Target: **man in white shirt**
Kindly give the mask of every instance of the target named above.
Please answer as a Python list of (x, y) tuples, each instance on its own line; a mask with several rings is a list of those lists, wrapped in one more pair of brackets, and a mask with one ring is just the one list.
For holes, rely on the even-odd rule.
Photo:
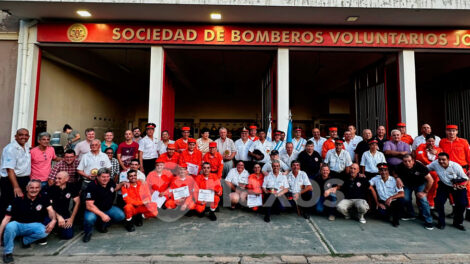
[(297, 158), (299, 154), (299, 152), (295, 151), (292, 143), (290, 142), (288, 143), (286, 143), (286, 148), (279, 153), (280, 158), (286, 165), (291, 166), (292, 161), (297, 160)]
[(78, 160), (81, 160), (82, 156), (90, 151), (90, 145), (91, 141), (95, 139), (95, 132), (93, 128), (87, 128), (85, 131), (86, 138), (85, 140), (78, 143), (76, 145), (74, 149)]
[(274, 133), (274, 141), (272, 142), (273, 146), (273, 150), (276, 150), (280, 152), (284, 150), (285, 148), (285, 141), (281, 140), (281, 131), (277, 130)]
[(30, 180), (31, 168), (31, 160), (29, 148), (26, 144), (30, 138), (29, 131), (23, 128), (16, 130), (15, 139), (4, 148), (2, 152), (1, 163), (1, 167), (0, 176), (1, 174), (0, 187), (1, 192), (0, 201), (0, 219), (3, 219), (7, 208), (15, 197), (23, 197), (26, 193), (26, 186)]
[(312, 141), (314, 145), (314, 150), (320, 154), (322, 153), (323, 144), (326, 140), (326, 138), (320, 136), (320, 131), (318, 128), (314, 128), (312, 131), (313, 137), (308, 140), (311, 141)]
[[(265, 207), (265, 213), (264, 222), (270, 222), (271, 218), (270, 217), (273, 210), (278, 212), (282, 210), (286, 206), (290, 205), (285, 199), (284, 195), (289, 191), (289, 185), (286, 176), (280, 172), (280, 162), (276, 160), (272, 162), (273, 171), (271, 172), (264, 178), (262, 186), (263, 192), (265, 193), (265, 197), (266, 201), (264, 205)], [(281, 205), (281, 198), (284, 198)]]
[(279, 153), (277, 150), (273, 150), (270, 154), (270, 160), (262, 166), (262, 171), (265, 176), (269, 174), (272, 170), (272, 161), (276, 160), (280, 162), (281, 166), (281, 172), (286, 175), (290, 170), (290, 167), (279, 158)]
[(328, 151), (325, 159), (323, 163), (327, 164), (331, 171), (330, 173), (330, 177), (344, 179), (345, 175), (349, 174), (349, 168), (352, 164), (350, 155), (347, 151), (343, 149), (343, 139), (335, 139), (335, 148)]
[(237, 204), (241, 201), (246, 202), (247, 193), (245, 190), (246, 185), (248, 184), (248, 180), (249, 174), (245, 169), (244, 162), (242, 161), (237, 161), (236, 167), (231, 169), (227, 175), (225, 179), (225, 183), (229, 188), (231, 192), (229, 196), (231, 203), (231, 208), (234, 209)]
[[(413, 151), (415, 151), (419, 145), (426, 143), (426, 136), (432, 133), (432, 130), (430, 125), (428, 124), (423, 124), (421, 127), (421, 135), (417, 136), (414, 140), (412, 146), (411, 146)], [(435, 135), (435, 146), (438, 147), (439, 147), (440, 137), (439, 137)]]
[(369, 180), (374, 177), (378, 174), (378, 170), (377, 165), (380, 163), (386, 163), (386, 160), (384, 154), (378, 150), (378, 142), (376, 139), (372, 139), (370, 140), (369, 141), (369, 150), (363, 153), (360, 163), (361, 169), (361, 171)]
[(399, 220), (402, 215), (404, 207), (404, 193), (403, 188), (398, 188), (395, 178), (390, 176), (387, 163), (378, 163), (379, 174), (370, 180), (370, 189), (375, 200), (376, 208), (380, 214), (388, 217), (392, 214), (392, 225), (397, 228), (399, 224)]
[(287, 196), (292, 207), (298, 208), (298, 213), (306, 219), (310, 218), (309, 212), (309, 207), (313, 206), (313, 202), (311, 201), (312, 195), (312, 186), (307, 174), (300, 170), (300, 162), (294, 160), (291, 165), (291, 172), (287, 175), (287, 179), (289, 186), (289, 192)]
[(351, 140), (353, 144), (355, 144), (356, 147), (358, 143), (359, 145), (359, 142), (363, 141), (363, 138), (360, 136), (356, 135), (356, 133), (357, 131), (355, 126), (353, 125), (349, 125), (348, 127), (348, 131), (351, 132)]
[[(272, 142), (266, 139), (266, 134), (264, 130), (259, 130), (258, 134), (259, 138), (259, 139), (252, 144), (249, 150), (249, 156), (253, 157), (253, 162), (259, 163), (262, 166), (267, 163), (269, 162), (269, 153), (272, 151), (273, 147)], [(258, 150), (262, 153), (264, 157), (261, 158), (261, 156), (256, 154), (255, 150)], [(249, 171), (251, 171), (251, 168), (248, 168)]]
[(297, 126), (294, 130), (294, 138), (292, 138), (292, 142), (296, 151), (300, 152), (304, 150), (307, 142), (302, 136), (302, 128), (298, 127)]
[(241, 138), (235, 141), (236, 154), (235, 157), (235, 164), (239, 161), (243, 161), (245, 163), (245, 167), (248, 168), (252, 167), (251, 164), (251, 159), (248, 155), (249, 150), (251, 146), (254, 143), (248, 137), (248, 131), (244, 126), (241, 131)]
[(100, 151), (101, 146), (101, 142), (97, 139), (91, 141), (90, 146), (90, 152), (84, 154), (77, 168), (77, 173), (83, 177), (85, 182), (88, 183), (93, 180), (94, 180), (97, 175), (99, 169), (104, 168), (111, 169), (111, 163), (109, 157), (104, 153)]
[(464, 231), (466, 230), (463, 224), (465, 208), (466, 208), (468, 204), (466, 184), (468, 180), (468, 176), (464, 172), (461, 166), (457, 163), (449, 160), (449, 155), (444, 152), (438, 153), (438, 159), (426, 166), (431, 171), (435, 171), (438, 175), (439, 179), (437, 193), (435, 199), (435, 207), (438, 213), (439, 217), (437, 228), (440, 229), (445, 229), (445, 217), (444, 206), (450, 194), (452, 195), (455, 204), (454, 209), (453, 226), (460, 230)]
[[(356, 144), (351, 138), (351, 132), (347, 130), (346, 130), (343, 135), (344, 135), (344, 144), (343, 142), (346, 151), (350, 154), (350, 159), (351, 157), (352, 162), (355, 162), (355, 150), (357, 146), (357, 142)], [(356, 137), (357, 139), (357, 136)]]
[(141, 165), (141, 171), (148, 175), (155, 167), (155, 162), (158, 157), (158, 141), (156, 137), (154, 137), (154, 133), (156, 125), (153, 123), (148, 123), (146, 126), (146, 136), (139, 141), (139, 158)]
[(217, 151), (222, 155), (224, 164), (223, 170), (222, 177), (225, 178), (230, 170), (231, 169), (233, 168), (233, 160), (237, 153), (237, 149), (235, 146), (235, 144), (232, 139), (228, 138), (227, 137), (227, 130), (224, 126), (219, 129), (219, 138), (214, 141), (217, 143)]

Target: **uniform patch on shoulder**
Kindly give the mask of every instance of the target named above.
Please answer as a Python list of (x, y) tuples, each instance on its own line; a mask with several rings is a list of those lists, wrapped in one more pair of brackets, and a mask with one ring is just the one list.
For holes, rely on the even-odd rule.
[(318, 162), (318, 158), (316, 157), (315, 156), (315, 161)]
[(128, 196), (129, 195), (126, 193), (121, 196), (124, 198)]

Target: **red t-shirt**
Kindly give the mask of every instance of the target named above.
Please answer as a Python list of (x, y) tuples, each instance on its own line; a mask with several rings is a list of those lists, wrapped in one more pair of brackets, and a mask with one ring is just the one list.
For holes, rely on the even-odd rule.
[(121, 154), (121, 160), (127, 168), (130, 164), (131, 160), (137, 158), (138, 154), (139, 144), (133, 141), (130, 145), (125, 142), (120, 143), (118, 147), (117, 154)]

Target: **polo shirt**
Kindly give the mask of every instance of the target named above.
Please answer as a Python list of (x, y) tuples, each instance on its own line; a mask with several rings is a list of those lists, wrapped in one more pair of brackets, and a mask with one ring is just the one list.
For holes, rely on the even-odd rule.
[(17, 177), (29, 176), (31, 173), (31, 161), (29, 149), (25, 145), (24, 147), (20, 146), (16, 140), (14, 140), (5, 147), (2, 152), (1, 164), (1, 168), (0, 173), (2, 177), (8, 177), (7, 169), (13, 169)]
[(449, 161), (449, 166), (446, 168), (442, 167), (438, 162), (438, 159), (427, 165), (427, 168), (431, 171), (435, 171), (438, 175), (439, 178), (441, 182), (448, 186), (453, 186), (452, 180), (455, 179), (468, 179), (467, 175), (464, 172), (462, 168), (458, 163), (451, 161)]
[(368, 198), (368, 192), (370, 185), (369, 181), (365, 178), (356, 176), (355, 178), (349, 177), (343, 184), (340, 190), (344, 194), (344, 198), (347, 199), (362, 199), (367, 200)]
[(401, 191), (403, 191), (403, 188), (398, 188), (396, 182), (395, 178), (391, 176), (389, 176), (386, 182), (383, 181), (380, 175), (378, 175), (369, 180), (371, 186), (375, 186), (379, 200), (385, 201), (390, 197), (396, 194)]
[(31, 157), (31, 176), (30, 174), (31, 179), (35, 179), (39, 180), (43, 182), (48, 180), (48, 177), (51, 171), (52, 160), (56, 158), (55, 152), (53, 147), (48, 146), (43, 153), (38, 147), (34, 147), (36, 148), (31, 149), (30, 153)]
[(342, 149), (339, 155), (337, 154), (336, 149), (332, 149), (327, 152), (327, 154), (324, 163), (328, 165), (330, 169), (331, 170), (339, 173), (345, 170), (345, 168), (352, 165), (351, 157), (347, 151)]
[(86, 195), (85, 198), (88, 201), (94, 201), (94, 205), (100, 210), (104, 212), (110, 210), (113, 205), (114, 200), (116, 195), (116, 190), (115, 192), (116, 185), (114, 181), (110, 180), (105, 187), (104, 187), (95, 180), (89, 184), (85, 192)]
[(414, 166), (410, 169), (408, 168), (402, 163), (398, 165), (395, 172), (396, 172), (398, 176), (402, 181), (405, 187), (411, 187), (411, 188), (420, 186), (426, 183), (428, 181), (424, 178), (429, 174), (429, 171), (426, 166), (418, 162), (415, 162)]
[(147, 136), (146, 136), (139, 141), (139, 151), (142, 151), (142, 159), (146, 160), (150, 159), (154, 159), (158, 158), (158, 140), (155, 138), (151, 139)]
[(48, 217), (47, 207), (51, 206), (50, 201), (45, 196), (39, 195), (33, 200), (29, 199), (26, 194), (23, 198), (19, 197), (15, 198), (9, 206), (7, 207), (6, 214), (12, 217), (11, 221), (16, 221), (20, 223), (32, 223), (36, 222), (43, 223), (47, 215)]
[(293, 172), (291, 172), (287, 175), (287, 179), (289, 186), (289, 191), (292, 193), (300, 193), (302, 185), (307, 186), (311, 186), (311, 184), (310, 180), (305, 172), (301, 171), (299, 171), (297, 175), (298, 176), (294, 176)]
[(87, 152), (89, 153), (84, 154), (76, 170), (80, 170), (85, 172), (85, 174), (90, 175), (92, 169), (96, 169), (107, 168), (111, 169), (112, 165), (110, 160), (106, 154), (102, 152), (100, 152), (96, 155), (95, 155), (91, 152)]
[[(394, 151), (411, 153), (410, 151), (410, 147), (407, 143), (400, 141), (396, 143), (392, 141), (388, 141), (384, 143), (383, 152), (390, 150)], [(397, 165), (401, 163), (402, 163), (402, 159), (397, 157), (386, 157), (387, 163), (389, 163), (391, 165)]]
[(279, 191), (285, 188), (289, 188), (289, 184), (286, 176), (280, 173), (276, 176), (271, 172), (265, 177), (264, 178), (262, 187), (266, 189), (274, 189), (278, 191)]
[(365, 171), (371, 173), (378, 173), (378, 171), (377, 164), (382, 163), (386, 163), (386, 160), (384, 155), (382, 152), (378, 151), (373, 155), (371, 154), (370, 150), (363, 153), (360, 165), (365, 167)]
[(310, 179), (314, 178), (317, 173), (319, 172), (320, 166), (322, 162), (322, 159), (319, 153), (315, 151), (310, 155), (305, 151), (303, 151), (298, 155), (297, 160), (300, 162), (301, 166), (301, 170), (306, 172)]
[(73, 185), (68, 182), (63, 190), (58, 186), (54, 185), (48, 188), (45, 192), (47, 192), (47, 195), (51, 201), (54, 210), (65, 219), (69, 218), (71, 214), (69, 209), (71, 200), (79, 196), (79, 190)]

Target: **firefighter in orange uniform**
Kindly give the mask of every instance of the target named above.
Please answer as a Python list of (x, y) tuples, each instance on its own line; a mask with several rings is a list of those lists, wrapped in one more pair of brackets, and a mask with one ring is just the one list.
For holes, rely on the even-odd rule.
[[(178, 207), (180, 211), (193, 210), (196, 208), (195, 197), (197, 197), (199, 190), (195, 181), (192, 177), (188, 176), (187, 165), (185, 164), (180, 164), (178, 168), (178, 176), (174, 177), (171, 182), (169, 188), (165, 193), (167, 200), (165, 203), (166, 208), (170, 209), (174, 209)], [(175, 199), (176, 194), (178, 199)]]
[(217, 151), (217, 144), (216, 142), (212, 142), (210, 143), (209, 144), (209, 152), (205, 154), (203, 158), (203, 162), (208, 162), (211, 166), (211, 173), (214, 173), (220, 181), (222, 177), (224, 163), (223, 162), (223, 158), (221, 154)]
[[(322, 151), (321, 155), (324, 160), (328, 151), (335, 148), (335, 138), (337, 138), (337, 131), (338, 131), (337, 127), (330, 127), (329, 130), (329, 136), (330, 136), (323, 144)], [(343, 147), (341, 148), (345, 149), (343, 144)]]
[(167, 148), (167, 152), (161, 154), (159, 158), (157, 159), (164, 163), (164, 169), (172, 172), (173, 176), (177, 174), (177, 167), (180, 156), (180, 154), (175, 151), (175, 144), (168, 144)]
[(251, 126), (249, 126), (249, 136), (248, 138), (254, 142), (258, 140), (259, 138), (257, 136), (257, 126), (253, 125)]
[(197, 149), (196, 146), (196, 140), (192, 138), (188, 138), (188, 148), (181, 153), (179, 159), (179, 164), (187, 164), (188, 168), (188, 174), (194, 177), (198, 175), (200, 170), (200, 167), (202, 163), (202, 152)]
[(129, 187), (123, 186), (121, 190), (123, 199), (126, 204), (123, 209), (126, 217), (125, 226), (128, 232), (136, 231), (134, 224), (138, 226), (142, 226), (142, 215), (147, 218), (151, 218), (156, 217), (158, 213), (157, 204), (151, 201), (151, 196), (147, 184), (143, 182), (137, 180), (137, 170), (129, 170), (127, 174), (129, 182)]
[[(470, 147), (468, 141), (465, 139), (457, 137), (458, 133), (458, 125), (446, 125), (446, 138), (440, 140), (439, 146), (442, 150), (444, 152), (449, 154), (449, 159), (457, 163), (462, 166), (463, 170), (469, 175), (468, 171), (470, 162)], [(467, 197), (470, 202), (470, 181), (467, 181)], [(466, 220), (470, 221), (470, 208), (467, 206), (466, 215)]]
[[(264, 178), (264, 174), (261, 171), (261, 167), (259, 164), (255, 164), (253, 168), (253, 172), (248, 178), (248, 184), (246, 185), (247, 193), (247, 194), (254, 195), (263, 195), (262, 186)], [(256, 211), (260, 208), (258, 206), (250, 208), (254, 211)]]
[(201, 202), (202, 196), (201, 198), (198, 191), (196, 198), (196, 206), (195, 210), (199, 213), (199, 217), (203, 217), (205, 213), (206, 206), (210, 207), (209, 216), (208, 216), (211, 221), (216, 221), (217, 219), (215, 212), (220, 201), (220, 197), (222, 196), (223, 192), (220, 182), (220, 178), (215, 174), (211, 172), (211, 164), (205, 162), (202, 166), (202, 174), (198, 175), (195, 179), (199, 190), (213, 191), (213, 202), (206, 202), (207, 200)]
[(397, 124), (397, 128), (401, 133), (402, 134), (401, 141), (402, 141), (410, 145), (411, 146), (413, 142), (413, 138), (410, 135), (406, 134), (406, 124), (404, 123), (399, 123)]
[[(416, 159), (426, 166), (432, 162), (438, 159), (438, 154), (443, 152), (441, 148), (435, 146), (435, 136), (432, 134), (430, 134), (425, 137), (427, 143), (420, 144), (414, 152)], [(431, 187), (428, 192), (427, 197), (432, 214), (437, 216), (434, 210), (434, 199), (436, 195), (439, 178), (435, 171), (431, 171), (430, 173), (434, 181)]]
[(149, 173), (146, 179), (146, 182), (152, 194), (154, 191), (158, 191), (160, 194), (160, 196), (163, 196), (167, 190), (170, 183), (173, 177), (172, 173), (170, 171), (163, 169), (165, 168), (165, 164), (163, 160), (159, 158), (156, 162), (156, 169)]
[(175, 144), (177, 152), (180, 153), (187, 149), (188, 147), (188, 143), (190, 132), (190, 127), (182, 127), (182, 137), (175, 141)]

